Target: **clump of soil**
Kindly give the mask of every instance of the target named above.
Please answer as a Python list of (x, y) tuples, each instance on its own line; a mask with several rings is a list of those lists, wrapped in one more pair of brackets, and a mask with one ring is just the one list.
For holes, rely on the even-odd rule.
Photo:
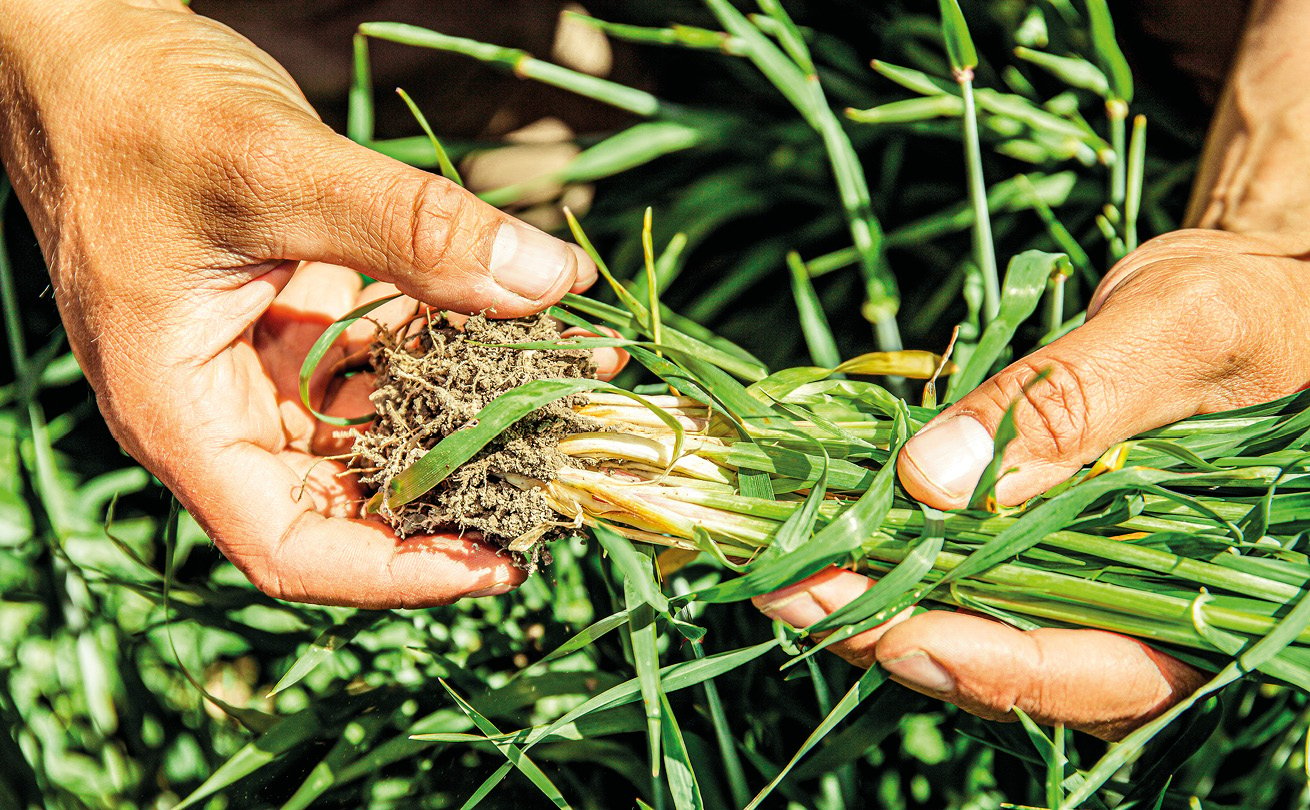
[[(559, 339), (560, 330), (549, 316), (495, 321), (474, 315), (459, 330), (435, 313), (418, 339), (381, 333), (370, 357), (378, 386), (371, 398), (378, 414), (371, 428), (357, 436), (352, 450), (363, 482), (382, 490), (398, 475), (446, 436), (470, 424), (480, 409), (506, 390), (536, 379), (594, 377), (597, 369), (587, 350), (527, 350), (487, 346)], [(556, 448), (560, 439), (569, 434), (597, 429), (594, 423), (571, 410), (581, 399), (575, 395), (548, 405), (524, 417), (431, 491), (410, 503), (382, 512), (400, 536), (437, 531), (477, 531), (490, 540), (513, 550), (515, 562), (529, 571), (550, 560), (545, 544), (571, 533), (538, 492), (521, 490), (503, 480), (506, 472), (548, 481), (567, 460)]]

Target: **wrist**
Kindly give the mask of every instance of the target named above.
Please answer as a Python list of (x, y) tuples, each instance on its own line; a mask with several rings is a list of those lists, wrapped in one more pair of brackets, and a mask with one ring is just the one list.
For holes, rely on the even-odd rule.
[(1310, 0), (1263, 0), (1252, 9), (1239, 54), (1212, 123), (1186, 219), (1188, 225), (1257, 236), (1299, 254), (1310, 250), (1310, 93), (1304, 89), (1304, 76), (1310, 72), (1310, 56), (1300, 44), (1310, 32)]

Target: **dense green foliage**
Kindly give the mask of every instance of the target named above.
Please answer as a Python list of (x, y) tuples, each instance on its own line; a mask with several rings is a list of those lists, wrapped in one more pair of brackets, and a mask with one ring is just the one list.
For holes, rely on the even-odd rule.
[[(780, 673), (790, 642), (747, 605), (695, 606), (659, 632), (615, 568), (633, 561), (578, 540), (556, 550), (556, 563), (512, 595), (420, 611), (368, 612), (283, 604), (260, 595), (220, 555), (150, 476), (116, 450), (64, 345), (30, 232), (10, 200), (0, 250), (6, 329), (0, 412), (0, 681), (0, 807), (170, 808), (187, 795), (207, 807), (461, 807), (485, 785), (484, 806), (550, 806), (554, 789), (574, 807), (675, 806), (647, 768), (647, 716), (637, 701), (591, 715), (571, 733), (531, 748), (532, 767), (514, 768), (491, 743), (409, 737), (521, 729), (552, 722), (594, 695), (634, 678), (654, 655), (666, 667), (778, 640), (720, 678), (668, 693), (667, 712), (678, 718), (682, 736), (663, 743), (693, 763), (706, 807), (740, 807), (775, 775), (861, 673), (826, 655)], [(725, 40), (726, 4), (634, 2), (625, 23), (659, 29), (610, 29), (613, 35), (644, 39), (663, 78), (656, 95), (619, 91), (503, 52), (442, 43), (620, 103), (643, 121), (582, 153), (564, 180), (599, 183), (596, 203), (582, 222), (621, 277), (641, 279), (641, 212), (654, 205), (657, 246), (687, 241), (658, 266), (666, 304), (748, 347), (772, 367), (864, 351), (893, 340), (885, 315), (899, 307), (899, 333), (908, 346), (940, 349), (958, 322), (962, 357), (976, 339), (988, 283), (985, 258), (969, 239), (975, 219), (961, 146), (965, 134), (938, 18), (932, 4), (786, 3), (800, 28), (784, 25), (774, 2), (758, 3), (785, 64), (743, 30)], [(975, 79), (981, 153), (974, 173), (987, 183), (996, 253), (1001, 261), (1029, 247), (1070, 252), (1074, 270), (1014, 341), (1019, 352), (1073, 324), (1099, 274), (1137, 239), (1133, 210), (1140, 208), (1144, 235), (1176, 227), (1201, 134), (1186, 108), (1154, 98), (1149, 80), (1134, 90), (1097, 20), (1101, 2), (998, 0), (962, 4), (980, 59)], [(773, 807), (977, 808), (1048, 802), (1047, 765), (1023, 727), (982, 722), (887, 683), (818, 745), (769, 798)], [(1090, 806), (1276, 808), (1306, 801), (1306, 696), (1295, 691), (1239, 683), (1179, 722)], [(1129, 125), (1116, 103), (1155, 120), (1140, 163), (1103, 161), (1130, 152)], [(720, 580), (720, 568), (693, 562), (664, 583), (676, 595)], [(374, 146), (421, 164), (438, 163), (425, 135)], [(1105, 750), (1102, 743), (1070, 735), (1064, 753), (1087, 766)], [(534, 666), (597, 620), (610, 633)], [(358, 89), (351, 132), (368, 141), (369, 93)], [(811, 59), (827, 96), (818, 100), (795, 84)], [(432, 35), (378, 26), (369, 35), (424, 40)], [(673, 19), (699, 27), (662, 28)]]

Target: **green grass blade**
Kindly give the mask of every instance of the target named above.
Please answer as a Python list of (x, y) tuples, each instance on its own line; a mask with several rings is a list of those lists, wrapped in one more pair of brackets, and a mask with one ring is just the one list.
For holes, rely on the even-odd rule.
[(281, 806), (280, 810), (306, 810), (320, 797), (337, 783), (341, 772), (346, 763), (381, 730), (390, 718), (387, 712), (373, 711), (347, 723), (338, 740), (324, 757), (314, 768), (288, 800)]
[[(1014, 417), (1016, 403), (1011, 403), (1007, 408), (996, 430), (993, 440), (993, 454), (978, 481), (968, 503), (968, 509), (986, 512), (996, 511), (995, 487), (1006, 471), (1004, 467), (1004, 453), (1009, 444), (1016, 438), (1018, 433)], [(1034, 378), (1025, 384), (1025, 392), (1045, 379), (1047, 375), (1044, 371), (1038, 373)]]
[(1063, 782), (1067, 761), (1064, 755), (1062, 742), (1064, 734), (1063, 726), (1056, 726), (1053, 730), (1056, 740), (1050, 737), (1024, 712), (1016, 707), (1011, 709), (1017, 717), (1046, 768), (1047, 777), (1045, 781), (1047, 807), (1051, 810), (1061, 810), (1064, 806)]
[(942, 33), (952, 70), (958, 75), (966, 71), (970, 72), (978, 65), (978, 56), (963, 13), (957, 0), (938, 0)]
[(1092, 43), (1096, 56), (1101, 68), (1109, 79), (1111, 97), (1129, 104), (1133, 99), (1134, 91), (1132, 73), (1129, 65), (1116, 39), (1112, 17), (1106, 0), (1086, 0)]
[(465, 801), (461, 806), (461, 810), (474, 810), (505, 778), (514, 767), (514, 762), (506, 761), (488, 776), (483, 782)]
[(761, 560), (778, 558), (793, 553), (804, 545), (812, 535), (819, 513), (819, 509), (827, 493), (828, 469), (828, 459), (825, 452), (820, 458), (821, 466), (809, 492), (802, 503), (800, 508), (793, 511), (774, 535), (769, 547), (761, 556)]
[[(705, 693), (706, 703), (715, 734), (716, 742), (734, 806), (741, 807), (749, 801), (750, 794), (734, 737), (716, 684), (711, 680), (706, 680), (701, 685)], [(706, 657), (701, 644), (689, 644), (695, 658), (700, 661)]]
[(664, 763), (667, 780), (676, 810), (703, 810), (704, 804), (691, 756), (666, 694), (660, 692), (661, 725), (663, 737)]
[(652, 339), (656, 345), (662, 341), (661, 305), (659, 299), (659, 284), (655, 266), (652, 226), (652, 208), (648, 206), (644, 211), (641, 239), (646, 279), (647, 305), (649, 314)]
[[(981, 150), (971, 71), (966, 72), (957, 70), (964, 105), (963, 120), (968, 193), (973, 213), (972, 235), (974, 260), (981, 273), (983, 284), (983, 324), (989, 324), (997, 317), (1000, 306), (1000, 284), (981, 156)], [(959, 9), (954, 0), (940, 0), (943, 6), (949, 5)]]
[(602, 637), (616, 629), (628, 623), (629, 611), (623, 610), (592, 623), (546, 655), (531, 664), (514, 675), (515, 680), (533, 667), (558, 659), (578, 651), (593, 644)]
[(887, 680), (886, 673), (879, 668), (875, 667), (864, 672), (856, 683), (831, 710), (820, 724), (808, 737), (782, 770), (756, 795), (745, 810), (753, 810), (758, 807), (786, 777), (806, 754), (835, 728), (840, 722), (860, 705), (870, 695)]
[(727, 0), (705, 0), (706, 4), (729, 33), (740, 38), (746, 46), (746, 54), (763, 74), (791, 103), (820, 136), (828, 156), (852, 240), (859, 254), (866, 295), (864, 315), (874, 326), (880, 350), (893, 351), (903, 347), (896, 319), (900, 298), (896, 281), (886, 265), (881, 224), (874, 214), (867, 182), (858, 156), (839, 119), (828, 104), (817, 75), (805, 72)]
[(240, 749), (224, 763), (176, 807), (180, 810), (196, 806), (206, 799), (269, 764), (286, 752), (312, 739), (322, 731), (321, 721), (314, 709), (306, 709), (282, 720), (266, 732)]
[(964, 101), (957, 96), (943, 94), (888, 102), (868, 109), (847, 109), (844, 115), (850, 120), (864, 124), (902, 124), (941, 118), (962, 117), (965, 113)]
[(582, 151), (561, 172), (561, 181), (574, 183), (589, 182), (610, 177), (648, 163), (666, 155), (693, 148), (716, 136), (715, 131), (674, 121), (650, 121), (637, 123)]
[(941, 581), (941, 585), (967, 578), (985, 571), (995, 565), (1016, 555), (1038, 543), (1051, 532), (1061, 530), (1081, 514), (1084, 509), (1106, 494), (1129, 488), (1142, 488), (1170, 479), (1172, 474), (1160, 471), (1137, 468), (1130, 468), (1104, 474), (1089, 481), (1084, 481), (1034, 508), (972, 552), (965, 561), (946, 574)]
[(448, 154), (429, 124), (425, 116), (409, 95), (403, 89), (398, 87), (396, 91), (420, 126), (433, 148), (438, 165), (443, 176), (460, 186), (464, 185), (461, 175), (452, 162)]
[(984, 380), (1010, 343), (1019, 326), (1035, 311), (1051, 274), (1061, 260), (1068, 261), (1063, 255), (1031, 250), (1013, 257), (1007, 270), (997, 318), (987, 325), (975, 349), (963, 369), (953, 376), (947, 390), (946, 402), (953, 401), (974, 388)]
[(266, 696), (270, 698), (283, 691), (301, 680), (314, 669), (344, 647), (361, 631), (377, 623), (383, 614), (369, 611), (361, 611), (343, 623), (334, 625), (323, 631), (314, 641), (305, 652), (301, 654), (273, 688)]
[(1138, 728), (1113, 747), (1087, 772), (1071, 776), (1064, 786), (1070, 791), (1066, 801), (1069, 807), (1079, 807), (1086, 801), (1122, 767), (1132, 761), (1141, 753), (1144, 746), (1164, 728), (1197, 703), (1232, 682), (1255, 670), (1274, 657), (1297, 638), (1310, 624), (1310, 594), (1306, 595), (1278, 623), (1272, 631), (1189, 696), (1150, 722)]
[(336, 417), (321, 413), (314, 408), (309, 399), (309, 386), (312, 378), (323, 358), (336, 340), (354, 323), (386, 303), (401, 296), (397, 293), (359, 306), (330, 325), (311, 347), (300, 369), (298, 381), (299, 396), (303, 405), (318, 419), (329, 424), (345, 426), (364, 424), (374, 419), (373, 414), (351, 418)]
[(568, 225), (578, 245), (582, 247), (595, 264), (600, 275), (609, 285), (622, 305), (627, 308), (639, 326), (649, 335), (653, 336), (653, 321), (650, 311), (622, 284), (614, 276), (571, 211), (566, 207), (564, 211)]
[[(892, 505), (895, 464), (888, 463), (878, 472), (872, 485), (849, 507), (794, 553), (751, 566), (745, 574), (735, 579), (693, 593), (696, 601), (711, 602), (741, 601), (779, 589), (820, 571), (825, 567), (845, 561), (880, 523)], [(893, 445), (892, 456), (904, 440), (902, 436)]]
[(1141, 201), (1143, 193), (1147, 118), (1141, 115), (1134, 117), (1127, 159), (1126, 196), (1124, 207), (1124, 235), (1125, 249), (1130, 252), (1136, 249), (1139, 243), (1138, 228)]
[(526, 754), (519, 746), (498, 740), (500, 733), (499, 729), (455, 691), (443, 678), (438, 680), (457, 705), (496, 746), (517, 769), (533, 783), (554, 806), (566, 810), (571, 807), (550, 779)]
[(903, 595), (915, 589), (932, 569), (944, 543), (943, 525), (944, 515), (936, 510), (920, 505), (926, 517), (920, 538), (915, 542), (909, 554), (889, 572), (879, 577), (872, 587), (854, 600), (830, 614), (826, 618), (806, 629), (810, 633), (821, 632), (863, 621), (883, 612)]
[(353, 35), (352, 81), (348, 97), (347, 134), (350, 139), (361, 144), (370, 145), (375, 137), (374, 101), (370, 61), (367, 38), (359, 33)]
[[(756, 359), (721, 339), (717, 339), (712, 343), (688, 334), (683, 330), (681, 319), (670, 318), (670, 312), (664, 310), (662, 334), (665, 346), (683, 353), (696, 355), (742, 379), (752, 381), (764, 378), (767, 374), (767, 368)], [(561, 302), (563, 307), (595, 317), (616, 328), (642, 332), (645, 328), (636, 318), (613, 307), (568, 293)]]
[[(649, 775), (651, 779), (651, 794), (658, 804), (662, 796), (662, 788), (659, 782), (663, 739), (661, 701), (666, 699), (660, 681), (660, 669), (654, 613), (646, 604), (634, 579), (625, 573), (623, 586), (626, 609), (630, 612), (628, 629), (633, 662), (637, 675), (643, 713), (646, 723)], [(649, 566), (650, 558), (643, 554), (644, 558)]]
[[(669, 610), (669, 599), (661, 590), (651, 567), (650, 560), (644, 551), (638, 551), (631, 541), (601, 525), (594, 528), (594, 533), (598, 541), (612, 559), (626, 587), (631, 587), (640, 601), (648, 604), (661, 614), (667, 614)], [(626, 605), (626, 611), (630, 623), (633, 605)]]
[(523, 50), (492, 45), (461, 37), (451, 36), (417, 26), (391, 22), (370, 22), (359, 25), (359, 32), (366, 36), (412, 46), (428, 48), (460, 54), (512, 70), (521, 77), (530, 78), (645, 117), (652, 116), (661, 111), (661, 102), (652, 94), (611, 81), (538, 60)]
[[(692, 661), (674, 663), (660, 669), (660, 681), (666, 694), (704, 682), (744, 665), (778, 646), (777, 640), (770, 640), (752, 646), (716, 654)], [(633, 702), (640, 698), (640, 686), (635, 678), (609, 689), (595, 696), (548, 725), (529, 730), (524, 737), (525, 744), (532, 745), (571, 723), (596, 712)]]
[(1055, 55), (1021, 46), (1015, 48), (1015, 56), (1041, 68), (1065, 84), (1090, 91), (1103, 98), (1109, 97), (1109, 83), (1104, 72), (1088, 61), (1079, 57)]
[(841, 363), (841, 356), (826, 315), (814, 287), (809, 273), (798, 253), (793, 251), (788, 253), (787, 262), (791, 277), (792, 291), (799, 317), (801, 327), (812, 361), (819, 365), (831, 368)]
[(663, 28), (610, 22), (573, 11), (565, 11), (564, 14), (601, 30), (613, 38), (627, 41), (653, 45), (683, 47), (739, 55), (743, 52), (741, 43), (724, 32), (678, 24)]
[(757, 5), (775, 24), (774, 34), (788, 56), (807, 74), (815, 74), (816, 70), (809, 49), (800, 30), (778, 0), (757, 0)]

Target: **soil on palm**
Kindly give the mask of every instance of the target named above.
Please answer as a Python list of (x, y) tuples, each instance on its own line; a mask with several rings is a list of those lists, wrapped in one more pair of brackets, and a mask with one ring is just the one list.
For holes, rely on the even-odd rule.
[[(391, 334), (381, 333), (370, 358), (378, 385), (372, 397), (377, 416), (370, 429), (357, 435), (352, 452), (363, 482), (381, 490), (443, 438), (470, 424), (480, 409), (507, 390), (536, 379), (594, 377), (597, 371), (589, 351), (514, 349), (490, 344), (519, 344), (560, 338), (556, 321), (544, 315), (526, 319), (494, 320), (474, 315), (458, 330), (435, 313), (419, 337), (402, 340)], [(529, 571), (550, 560), (545, 544), (574, 532), (547, 504), (539, 492), (522, 490), (504, 481), (506, 472), (549, 481), (566, 459), (557, 448), (559, 440), (568, 434), (597, 429), (596, 424), (573, 411), (580, 398), (574, 395), (541, 408), (523, 418), (424, 496), (382, 514), (400, 536), (439, 531), (475, 531), (506, 548), (513, 544), (514, 561)]]

